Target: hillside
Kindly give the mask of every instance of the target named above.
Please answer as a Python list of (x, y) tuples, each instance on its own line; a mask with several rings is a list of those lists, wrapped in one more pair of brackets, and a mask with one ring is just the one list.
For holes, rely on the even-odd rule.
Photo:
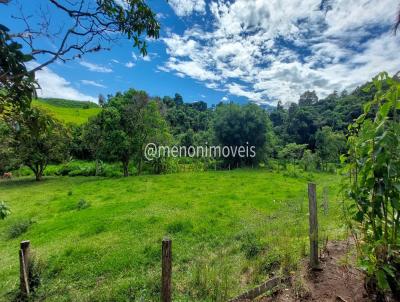
[(66, 123), (78, 124), (79, 125), (84, 123), (92, 116), (96, 115), (100, 111), (100, 107), (96, 104), (91, 102), (84, 102), (71, 100), (59, 99), (36, 99), (38, 100), (33, 100), (32, 105), (39, 108), (44, 109), (57, 119)]

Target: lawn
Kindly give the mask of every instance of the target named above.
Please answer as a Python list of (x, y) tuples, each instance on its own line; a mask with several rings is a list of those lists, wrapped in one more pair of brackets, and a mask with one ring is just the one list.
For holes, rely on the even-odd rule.
[(101, 108), (97, 107), (85, 108), (75, 105), (75, 101), (63, 100), (63, 103), (49, 100), (33, 100), (32, 105), (41, 109), (43, 109), (55, 118), (62, 122), (67, 123), (80, 125), (86, 122), (91, 116), (95, 116), (100, 112)]
[[(173, 240), (173, 279), (174, 301), (223, 301), (266, 279), (275, 271), (288, 272), (295, 268), (295, 263), (308, 252), (307, 183), (311, 177), (294, 177), (264, 170), (239, 169), (232, 171), (186, 173), (163, 175), (149, 175), (125, 178), (71, 177), (50, 177), (39, 183), (26, 178), (0, 182), (0, 199), (9, 203), (12, 213), (6, 220), (0, 222), (0, 253), (1, 257), (0, 276), (0, 297), (6, 302), (10, 297), (10, 293), (18, 288), (18, 248), (20, 240), (29, 239), (41, 267), (42, 284), (37, 291), (37, 299), (49, 301), (157, 301), (159, 296), (161, 239), (167, 235)], [(320, 238), (328, 235), (330, 240), (343, 236), (340, 220), (340, 204), (337, 197), (340, 176), (320, 173), (313, 176), (317, 184), (319, 203), (323, 186), (329, 186), (329, 214), (325, 217), (320, 210)], [(18, 223), (28, 219), (33, 221), (25, 233), (18, 235)]]

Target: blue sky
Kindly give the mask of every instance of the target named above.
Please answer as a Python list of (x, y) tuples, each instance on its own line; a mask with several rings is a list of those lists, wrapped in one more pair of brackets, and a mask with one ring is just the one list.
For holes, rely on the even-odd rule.
[[(145, 90), (152, 96), (174, 95), (178, 91), (187, 102), (203, 100), (210, 104), (226, 101), (245, 102), (250, 101), (258, 103), (295, 102), (304, 90), (315, 90), (321, 98), (334, 90), (352, 89), (384, 70), (394, 73), (400, 70), (400, 36), (394, 36), (391, 30), (399, 3), (392, 0), (352, 0), (238, 0), (234, 1), (216, 0), (211, 1), (199, 0), (153, 0), (147, 2), (157, 14), (162, 28), (159, 40), (148, 42), (149, 57), (141, 57), (130, 41), (123, 39), (109, 51), (87, 55), (80, 59), (65, 63), (57, 62), (36, 74), (41, 87), (38, 95), (46, 97), (58, 97), (83, 100), (96, 100), (99, 94), (107, 95), (132, 88)], [(13, 0), (10, 5), (0, 7), (1, 22), (10, 28), (13, 33), (24, 29), (22, 21), (13, 17), (33, 15), (29, 22), (37, 23), (39, 7), (46, 7), (52, 18), (51, 26), (57, 28), (69, 19), (56, 10), (48, 0), (25, 1)], [(52, 47), (58, 43), (42, 36), (38, 43)], [(37, 57), (39, 62), (44, 58)]]

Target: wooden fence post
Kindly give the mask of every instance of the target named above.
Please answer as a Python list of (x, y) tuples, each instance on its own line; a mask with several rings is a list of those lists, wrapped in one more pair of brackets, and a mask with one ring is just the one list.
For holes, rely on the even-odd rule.
[(30, 248), (30, 242), (29, 240), (25, 240), (20, 243), (20, 248), (23, 252), (24, 258), (24, 262), (26, 271), (29, 272), (29, 266)]
[(316, 187), (316, 183), (309, 183), (308, 186), (309, 208), (309, 227), (310, 249), (310, 265), (312, 269), (319, 269), (318, 250), (318, 231), (317, 208)]
[(24, 298), (25, 297), (29, 296), (30, 292), (29, 283), (29, 252), (30, 242), (28, 241), (22, 241), (20, 244), (19, 256), (20, 268), (20, 286), (21, 294)]
[(323, 201), (324, 215), (327, 215), (328, 213), (328, 187), (324, 187), (323, 190)]
[(162, 241), (162, 273), (161, 296), (161, 302), (171, 302), (172, 287), (171, 283), (172, 271), (172, 242), (169, 238), (164, 238)]

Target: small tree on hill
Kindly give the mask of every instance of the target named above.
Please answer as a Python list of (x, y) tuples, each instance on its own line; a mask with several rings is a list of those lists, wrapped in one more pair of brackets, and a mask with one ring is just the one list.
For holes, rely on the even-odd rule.
[(68, 133), (64, 126), (56, 121), (47, 114), (36, 108), (32, 108), (24, 112), (23, 117), (19, 123), (15, 124), (14, 131), (15, 140), (14, 145), (14, 150), (23, 164), (29, 167), (34, 173), (37, 181), (41, 180), (45, 169), (50, 162), (60, 162), (66, 159), (68, 155), (68, 147), (70, 138)]

